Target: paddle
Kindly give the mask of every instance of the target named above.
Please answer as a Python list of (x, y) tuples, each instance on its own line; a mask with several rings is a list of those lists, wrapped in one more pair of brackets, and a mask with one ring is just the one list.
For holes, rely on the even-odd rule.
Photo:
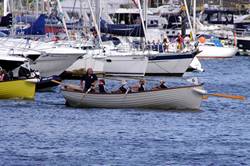
[(203, 99), (208, 99), (209, 96), (219, 97), (233, 99), (240, 100), (244, 100), (247, 98), (245, 96), (233, 95), (223, 94), (219, 93), (215, 93), (213, 94), (209, 94), (203, 95)]

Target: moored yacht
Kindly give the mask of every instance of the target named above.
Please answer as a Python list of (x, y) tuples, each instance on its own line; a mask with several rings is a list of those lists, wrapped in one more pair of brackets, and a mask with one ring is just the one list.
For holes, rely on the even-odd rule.
[(31, 61), (30, 63), (32, 68), (39, 71), (42, 77), (46, 77), (54, 75), (60, 75), (64, 71), (77, 60), (77, 59), (85, 54), (85, 51), (67, 47), (57, 47), (52, 43), (46, 43), (39, 41), (28, 41), (29, 43), (28, 42), (27, 44), (27, 40), (21, 39), (0, 39), (5, 42), (4, 43), (1, 49), (5, 49), (5, 51), (9, 54), (14, 55), (18, 55), (26, 57), (30, 59)]

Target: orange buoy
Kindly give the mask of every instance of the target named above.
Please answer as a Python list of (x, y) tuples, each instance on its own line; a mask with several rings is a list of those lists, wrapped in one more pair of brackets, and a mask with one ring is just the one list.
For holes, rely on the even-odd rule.
[(201, 43), (205, 43), (206, 39), (206, 38), (202, 36), (200, 37), (199, 38), (199, 42)]

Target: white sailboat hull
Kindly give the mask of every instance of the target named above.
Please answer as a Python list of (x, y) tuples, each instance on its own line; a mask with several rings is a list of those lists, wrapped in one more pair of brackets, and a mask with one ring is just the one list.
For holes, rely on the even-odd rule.
[(97, 73), (102, 73), (106, 75), (110, 75), (129, 76), (144, 76), (145, 74), (148, 63), (148, 58), (144, 56), (136, 55), (112, 55), (108, 56), (102, 55), (97, 55), (87, 54), (82, 58), (78, 60), (71, 66), (66, 70), (72, 72), (83, 69), (86, 71), (87, 68), (93, 68), (94, 72)]
[(87, 94), (80, 92), (61, 90), (69, 106), (78, 107), (84, 107), (107, 108), (144, 108), (163, 109), (167, 110), (168, 109), (199, 109), (202, 101), (203, 92), (201, 94), (202, 88), (201, 84), (196, 86), (190, 86), (174, 88), (154, 91), (142, 92), (138, 93), (118, 94), (93, 94), (89, 93)]
[(79, 57), (80, 57), (87, 53), (85, 51), (72, 48), (68, 47), (58, 47), (53, 43), (48, 43), (37, 41), (31, 41), (27, 42), (26, 40), (22, 39), (8, 39), (10, 40), (4, 39), (8, 41), (4, 42), (6, 48), (13, 50), (8, 52), (11, 54), (16, 55), (22, 55), (30, 59), (31, 63), (31, 68), (39, 71), (42, 77), (46, 77), (55, 75), (59, 75), (63, 72), (76, 61)]
[(39, 71), (41, 76), (44, 77), (48, 77), (54, 75), (59, 75), (65, 71), (65, 69), (74, 63), (80, 55), (74, 54), (49, 54), (51, 55), (46, 54), (45, 55), (41, 55), (36, 61), (31, 64), (31, 68)]
[(94, 57), (90, 54), (86, 54), (73, 63), (70, 67), (65, 70), (68, 72), (74, 72), (82, 70), (86, 71), (88, 68), (92, 68), (95, 73), (103, 73), (105, 58), (104, 56), (100, 56)]
[(167, 75), (180, 76), (184, 74), (186, 72), (194, 57), (194, 53), (185, 54), (181, 53), (183, 54), (169, 54), (171, 55), (166, 54), (162, 55), (158, 55), (157, 57), (149, 58), (149, 61), (146, 72), (147, 75)]
[(145, 74), (148, 63), (148, 58), (144, 56), (108, 56), (110, 57), (106, 57), (104, 67), (104, 73), (107, 75), (112, 75), (133, 76), (144, 76)]
[(199, 50), (202, 51), (198, 54), (197, 55), (198, 58), (230, 58), (234, 56), (235, 56), (238, 51), (238, 49), (237, 48), (229, 47), (224, 47), (208, 46), (199, 46)]

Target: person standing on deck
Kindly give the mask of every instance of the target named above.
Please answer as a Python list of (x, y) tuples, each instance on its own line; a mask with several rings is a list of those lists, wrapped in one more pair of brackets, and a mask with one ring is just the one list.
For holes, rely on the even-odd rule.
[(92, 68), (88, 68), (85, 76), (83, 76), (80, 82), (80, 86), (83, 87), (83, 80), (85, 80), (84, 92), (90, 91), (91, 92), (95, 92), (95, 90), (94, 89), (98, 79), (96, 75), (96, 73), (95, 75)]
[(183, 45), (184, 43), (183, 44), (184, 40), (181, 34), (179, 32), (178, 34), (177, 41), (178, 45), (178, 49), (181, 50), (183, 49)]

